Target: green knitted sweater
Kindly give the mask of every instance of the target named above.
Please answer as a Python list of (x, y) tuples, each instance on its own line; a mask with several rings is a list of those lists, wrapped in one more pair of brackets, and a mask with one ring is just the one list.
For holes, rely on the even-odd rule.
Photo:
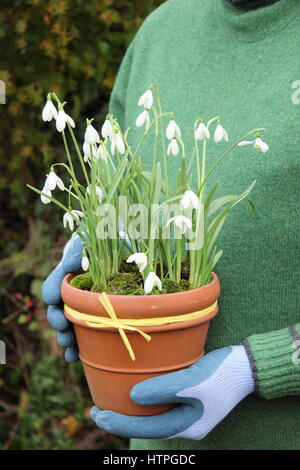
[[(220, 194), (241, 193), (255, 178), (257, 182), (252, 195), (258, 214), (254, 217), (246, 204), (237, 206), (224, 227), (217, 245), (225, 252), (216, 268), (222, 287), (219, 313), (210, 326), (206, 351), (243, 342), (246, 337), (245, 345), (252, 362), (257, 391), (239, 404), (207, 437), (200, 441), (182, 439), (164, 440), (132, 440), (131, 449), (300, 449), (300, 370), (297, 348), (300, 342), (300, 273), (299, 265), (300, 243), (299, 233), (300, 129), (300, 61), (300, 2), (296, 0), (280, 0), (276, 3), (253, 11), (243, 11), (229, 5), (226, 0), (169, 0), (147, 18), (129, 48), (120, 69), (112, 96), (110, 110), (124, 128), (131, 127), (131, 140), (133, 144), (143, 131), (134, 127), (135, 119), (140, 111), (137, 107), (138, 98), (152, 82), (158, 83), (161, 91), (163, 110), (174, 112), (176, 121), (180, 125), (185, 142), (192, 142), (192, 123), (199, 115), (206, 119), (219, 115), (232, 143), (246, 131), (256, 127), (265, 127), (264, 140), (271, 146), (267, 155), (244, 147), (239, 149), (220, 166), (216, 178), (220, 180)], [(218, 155), (211, 150), (216, 148), (214, 143), (208, 155), (210, 161)], [(219, 143), (218, 151), (224, 149), (226, 144)], [(187, 154), (192, 150), (187, 144)], [(142, 156), (147, 159), (147, 150)]]

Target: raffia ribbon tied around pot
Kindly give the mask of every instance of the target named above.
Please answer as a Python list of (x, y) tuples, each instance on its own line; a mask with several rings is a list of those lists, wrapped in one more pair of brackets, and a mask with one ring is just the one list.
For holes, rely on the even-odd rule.
[(98, 316), (90, 315), (76, 311), (67, 305), (64, 306), (66, 312), (75, 319), (84, 321), (86, 325), (92, 328), (114, 328), (118, 329), (121, 338), (132, 360), (135, 361), (135, 354), (124, 330), (138, 332), (148, 343), (151, 339), (151, 336), (142, 331), (139, 327), (147, 327), (156, 326), (179, 322), (196, 319), (212, 312), (217, 306), (217, 301), (208, 307), (204, 309), (186, 314), (182, 315), (164, 317), (140, 319), (124, 319), (120, 320), (117, 316), (115, 311), (109, 298), (105, 292), (102, 292), (99, 296), (99, 300), (107, 313), (108, 313), (109, 317)]

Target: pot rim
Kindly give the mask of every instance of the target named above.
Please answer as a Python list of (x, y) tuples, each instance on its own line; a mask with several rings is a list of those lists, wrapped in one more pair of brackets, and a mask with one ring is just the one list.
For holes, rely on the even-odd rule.
[[(212, 273), (213, 279), (208, 285), (180, 292), (165, 294), (143, 295), (128, 295), (108, 294), (108, 295), (119, 319), (165, 317), (176, 315), (182, 315), (204, 309), (216, 302), (220, 293), (220, 285), (219, 280), (216, 274)], [(109, 316), (99, 301), (99, 294), (74, 287), (69, 284), (70, 280), (74, 277), (74, 274), (69, 274), (64, 277), (62, 284), (61, 293), (64, 303), (72, 309), (88, 314), (96, 316)], [(213, 311), (195, 320), (188, 320), (190, 325), (210, 319), (218, 312), (218, 306)], [(85, 323), (70, 317), (65, 313), (68, 319), (77, 324), (85, 325)], [(184, 322), (173, 323), (173, 327), (179, 328)], [(155, 331), (157, 327), (150, 327), (146, 327), (149, 332)]]
[[(193, 293), (200, 292), (200, 290), (203, 294), (206, 290), (210, 290), (215, 287), (219, 286), (219, 280), (217, 275), (213, 272), (211, 272), (213, 279), (207, 285), (179, 292), (163, 294), (139, 295), (107, 294), (109, 298), (112, 298), (120, 301), (124, 301), (130, 298), (139, 299), (152, 298), (154, 301), (158, 299), (162, 302), (167, 299), (169, 301), (178, 299), (184, 296), (189, 296)], [(78, 274), (70, 273), (63, 278), (62, 284), (62, 289), (68, 284), (68, 290), (75, 293), (79, 291), (84, 293), (86, 295), (92, 296), (95, 298), (101, 294), (98, 292), (93, 292), (81, 289), (70, 285), (70, 281)]]

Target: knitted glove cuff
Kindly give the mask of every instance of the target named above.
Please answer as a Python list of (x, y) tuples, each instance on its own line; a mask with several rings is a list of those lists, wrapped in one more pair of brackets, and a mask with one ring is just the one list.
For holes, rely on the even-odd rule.
[(260, 334), (250, 336), (243, 342), (251, 365), (255, 386), (255, 392), (264, 398), (268, 399), (291, 395), (300, 395), (300, 323), (281, 330)]

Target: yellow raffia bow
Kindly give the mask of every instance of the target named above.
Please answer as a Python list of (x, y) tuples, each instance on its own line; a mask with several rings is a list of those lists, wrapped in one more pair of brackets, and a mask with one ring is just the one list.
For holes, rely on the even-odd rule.
[(133, 331), (138, 332), (148, 343), (151, 339), (151, 336), (147, 334), (137, 327), (145, 327), (156, 326), (185, 321), (199, 318), (213, 311), (217, 306), (217, 302), (202, 310), (182, 315), (141, 319), (118, 319), (114, 309), (106, 293), (102, 292), (99, 296), (99, 300), (110, 318), (90, 315), (79, 312), (66, 305), (64, 306), (65, 312), (75, 319), (84, 321), (86, 325), (92, 328), (101, 328), (110, 327), (118, 329), (119, 333), (126, 348), (127, 349), (132, 360), (135, 361), (135, 355), (124, 330)]

